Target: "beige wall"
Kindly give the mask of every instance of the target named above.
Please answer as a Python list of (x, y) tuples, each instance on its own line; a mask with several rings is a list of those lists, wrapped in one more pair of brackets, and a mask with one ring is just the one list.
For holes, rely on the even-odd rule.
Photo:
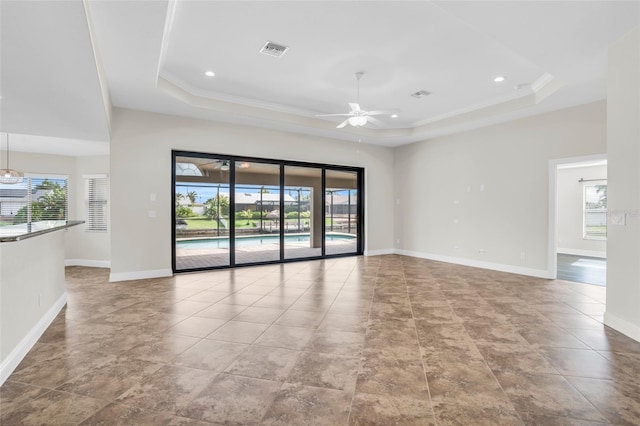
[(401, 253), (483, 267), (541, 276), (549, 276), (548, 254), (549, 180), (549, 162), (554, 159), (606, 153), (606, 118), (604, 101), (589, 104), (400, 147), (395, 150), (395, 232), (396, 246)]
[(592, 166), (558, 169), (557, 176), (557, 239), (556, 243), (558, 252), (562, 253), (591, 256), (606, 257), (606, 240), (583, 239), (583, 213), (584, 185), (579, 179), (607, 179), (607, 165)]
[(607, 120), (608, 156), (609, 175), (608, 180), (608, 198), (609, 216), (607, 250), (607, 305), (605, 317), (605, 323), (640, 341), (640, 142), (640, 29), (637, 28), (612, 46), (609, 51)]
[[(341, 141), (235, 125), (115, 108), (110, 152), (111, 158), (112, 227), (111, 242), (111, 279), (116, 280), (167, 275), (171, 273), (171, 161), (171, 149), (203, 152), (365, 167), (365, 250), (369, 252), (391, 251), (393, 247), (393, 211), (391, 207), (393, 186), (393, 149), (384, 147)], [(149, 217), (149, 211), (154, 212), (156, 217)]]
[(0, 328), (0, 384), (8, 377), (56, 316), (66, 301), (64, 270), (64, 231), (57, 231), (21, 241), (0, 243)]

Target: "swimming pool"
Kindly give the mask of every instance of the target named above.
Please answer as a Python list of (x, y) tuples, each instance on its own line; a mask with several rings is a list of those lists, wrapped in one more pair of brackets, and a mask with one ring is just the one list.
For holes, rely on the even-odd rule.
[[(202, 249), (229, 248), (229, 238), (198, 239), (177, 241), (176, 248), (181, 249)], [(235, 247), (244, 247), (261, 245), (266, 244), (279, 244), (279, 235), (259, 235), (255, 236), (239, 237), (235, 239)], [(310, 238), (309, 234), (301, 234), (297, 235), (285, 235), (285, 243), (309, 242)], [(325, 236), (326, 241), (346, 241), (355, 240), (355, 236), (339, 234), (330, 234)]]

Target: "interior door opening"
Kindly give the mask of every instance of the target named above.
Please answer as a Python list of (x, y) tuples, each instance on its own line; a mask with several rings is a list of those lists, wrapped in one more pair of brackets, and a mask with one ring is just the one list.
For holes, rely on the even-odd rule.
[(555, 250), (557, 279), (606, 286), (606, 247), (607, 225), (607, 163), (606, 158), (592, 160), (568, 162), (556, 165), (556, 241)]

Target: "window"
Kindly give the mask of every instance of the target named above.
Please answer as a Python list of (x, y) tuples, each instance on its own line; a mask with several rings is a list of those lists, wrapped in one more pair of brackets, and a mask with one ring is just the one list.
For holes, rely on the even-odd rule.
[(27, 224), (35, 222), (68, 219), (68, 199), (67, 195), (68, 177), (57, 175), (26, 175), (22, 183), (14, 184), (0, 184), (0, 226)]
[(583, 221), (583, 238), (588, 239), (606, 239), (607, 231), (607, 185), (606, 181), (602, 181), (594, 183), (586, 184), (584, 186), (583, 210), (584, 212)]
[(85, 176), (85, 181), (87, 206), (86, 227), (86, 231), (103, 232), (107, 232), (108, 194), (108, 175), (91, 175)]

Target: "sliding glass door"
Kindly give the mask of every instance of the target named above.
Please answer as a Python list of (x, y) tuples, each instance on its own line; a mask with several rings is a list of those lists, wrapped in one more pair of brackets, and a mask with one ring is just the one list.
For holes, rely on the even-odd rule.
[(173, 228), (173, 268), (176, 272), (319, 258), (330, 256), (363, 254), (363, 206), (362, 201), (363, 169), (328, 165), (173, 151), (173, 214), (176, 222)]
[(175, 270), (186, 270), (230, 266), (230, 246), (229, 242), (230, 228), (230, 179), (229, 159), (205, 157), (175, 156), (174, 165), (174, 193), (175, 241), (174, 250)]
[(297, 166), (284, 166), (284, 182), (285, 202), (284, 253), (285, 259), (305, 258), (322, 256), (322, 241), (323, 237), (322, 226), (323, 215), (322, 182), (322, 169), (317, 167)]
[(358, 175), (357, 171), (326, 170), (325, 187), (325, 204), (326, 208), (325, 231), (325, 253), (329, 255), (334, 254), (356, 253), (358, 250), (359, 224), (358, 201)]
[(280, 181), (280, 164), (257, 162), (235, 161), (235, 196), (234, 203), (235, 223), (235, 245), (235, 265), (279, 261), (280, 257), (281, 200)]

